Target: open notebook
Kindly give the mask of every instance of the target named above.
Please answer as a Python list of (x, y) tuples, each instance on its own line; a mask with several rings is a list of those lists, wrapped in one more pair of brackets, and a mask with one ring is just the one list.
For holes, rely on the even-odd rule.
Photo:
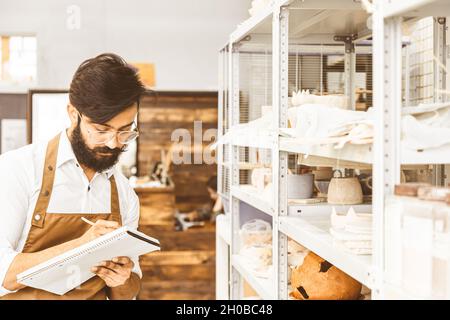
[(83, 245), (73, 249), (35, 266), (17, 275), (17, 282), (27, 286), (44, 290), (55, 294), (62, 295), (78, 286), (96, 275), (90, 271), (92, 267), (101, 262), (107, 260), (120, 256), (136, 257), (153, 251), (160, 250), (159, 241), (140, 232), (124, 226), (100, 237)]

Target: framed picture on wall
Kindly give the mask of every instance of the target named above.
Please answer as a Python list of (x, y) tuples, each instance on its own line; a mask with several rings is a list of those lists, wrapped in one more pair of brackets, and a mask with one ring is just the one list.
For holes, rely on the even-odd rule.
[[(66, 128), (70, 127), (70, 120), (67, 111), (67, 106), (69, 102), (68, 90), (30, 90), (28, 94), (27, 123), (27, 137), (28, 143), (32, 143), (40, 141), (47, 141)], [(137, 163), (137, 144), (135, 140), (120, 157), (117, 167), (128, 177), (133, 174)]]

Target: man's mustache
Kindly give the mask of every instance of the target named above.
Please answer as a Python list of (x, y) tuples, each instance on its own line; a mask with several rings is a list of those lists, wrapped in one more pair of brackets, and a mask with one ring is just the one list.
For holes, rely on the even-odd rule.
[(98, 153), (107, 154), (112, 156), (114, 155), (118, 155), (127, 150), (125, 146), (124, 147), (111, 149), (107, 147), (97, 147), (92, 150), (96, 153)]

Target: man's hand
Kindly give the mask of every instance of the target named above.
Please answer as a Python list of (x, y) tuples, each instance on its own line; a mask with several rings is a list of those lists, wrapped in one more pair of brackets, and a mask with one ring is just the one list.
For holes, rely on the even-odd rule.
[(126, 257), (117, 257), (110, 261), (104, 261), (96, 266), (92, 267), (92, 272), (99, 276), (100, 278), (104, 280), (107, 286), (111, 288), (117, 287), (125, 284), (130, 277), (134, 266), (133, 262), (130, 258)]
[(94, 225), (80, 237), (83, 243), (88, 242), (97, 238), (105, 234), (115, 230), (120, 227), (119, 223), (115, 221), (110, 221), (101, 219), (96, 221)]

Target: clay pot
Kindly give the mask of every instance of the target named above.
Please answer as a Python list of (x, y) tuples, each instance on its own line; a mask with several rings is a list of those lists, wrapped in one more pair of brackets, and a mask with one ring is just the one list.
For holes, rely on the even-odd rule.
[(362, 287), (362, 284), (331, 264), (315, 254), (311, 252), (305, 257), (302, 265), (298, 266), (292, 271), (291, 278), (291, 283), (293, 290), (292, 294), (296, 299), (305, 300), (355, 300), (359, 298)]
[(358, 175), (359, 182), (360, 181), (363, 193), (363, 195), (371, 195), (372, 193), (372, 176), (367, 174), (363, 174), (365, 173)]
[(306, 174), (298, 174), (300, 175), (289, 174), (287, 178), (288, 186), (288, 199), (307, 199), (312, 198), (313, 194), (313, 190), (314, 176), (311, 172)]
[(350, 205), (359, 204), (363, 202), (363, 195), (361, 185), (357, 177), (335, 177), (331, 179), (330, 184), (328, 190), (327, 198), (327, 202), (331, 204)]

